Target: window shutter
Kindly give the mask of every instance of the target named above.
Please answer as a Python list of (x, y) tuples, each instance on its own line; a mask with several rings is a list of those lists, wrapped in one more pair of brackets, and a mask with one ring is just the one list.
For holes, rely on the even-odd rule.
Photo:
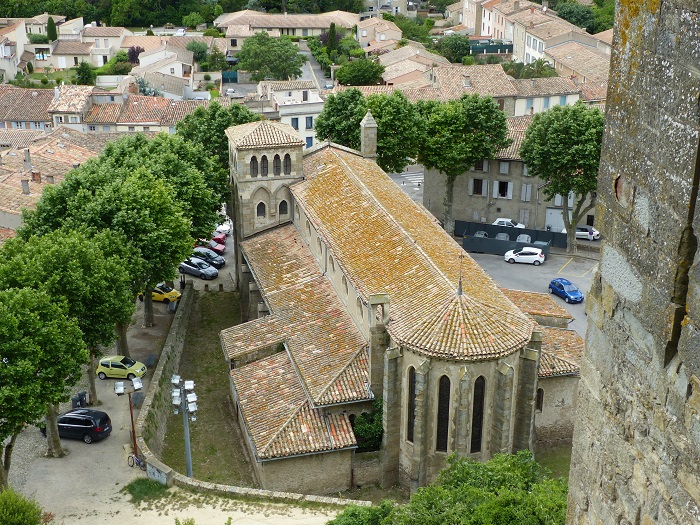
[(527, 201), (527, 186), (526, 184), (522, 184), (521, 189), (521, 200), (523, 201)]
[(474, 183), (473, 178), (469, 178), (468, 183), (468, 193), (469, 195), (473, 195), (473, 189)]
[(563, 200), (561, 195), (557, 194), (554, 197), (554, 205), (557, 206), (561, 206)]
[(493, 198), (498, 198), (498, 181), (494, 181), (493, 186)]
[(509, 199), (512, 199), (513, 187), (513, 182), (508, 182), (507, 197), (505, 198)]

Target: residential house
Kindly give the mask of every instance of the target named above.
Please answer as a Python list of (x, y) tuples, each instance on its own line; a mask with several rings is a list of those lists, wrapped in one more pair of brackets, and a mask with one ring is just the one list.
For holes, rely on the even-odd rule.
[[(408, 45), (394, 50), (379, 56), (379, 63), (385, 67), (385, 71), (382, 76), (385, 83), (389, 85), (397, 86), (409, 83), (415, 83), (412, 87), (416, 87), (428, 85), (428, 81), (423, 78), (426, 72), (438, 66), (449, 66), (450, 62), (445, 57), (428, 51), (420, 44), (411, 43)], [(422, 81), (415, 84), (418, 80)]]
[(605, 113), (608, 84), (607, 80), (600, 82), (588, 82), (578, 85), (581, 92), (581, 99), (583, 103), (589, 106), (596, 107)]
[(62, 85), (54, 88), (54, 95), (48, 108), (48, 113), (55, 128), (61, 126), (79, 131), (84, 131), (85, 118), (92, 104), (91, 97), (93, 93), (97, 88), (93, 86), (69, 85)]
[(309, 80), (298, 80), (294, 81), (263, 81), (258, 84), (258, 97), (271, 103), (273, 111), (278, 112), (280, 122), (289, 125), (296, 130), (303, 141), (305, 148), (311, 148), (316, 142), (315, 127), (316, 119), (323, 109), (324, 103), (313, 81)]
[(490, 4), (490, 8), (492, 12), (492, 28), (493, 38), (513, 42), (514, 40), (514, 22), (511, 18), (514, 14), (529, 10), (532, 8), (538, 10), (542, 8), (539, 4), (525, 0), (504, 0), (494, 4)]
[(94, 44), (70, 40), (57, 40), (51, 44), (51, 49), (50, 54), (44, 56), (44, 60), (36, 63), (42, 67), (47, 67), (60, 70), (76, 67), (83, 61), (88, 63), (92, 62), (91, 55), (92, 49)]
[(390, 45), (392, 50), (402, 37), (402, 32), (394, 22), (375, 17), (360, 21), (357, 25), (357, 31), (355, 37), (358, 42), (363, 49), (375, 46), (379, 44), (383, 46)]
[(42, 130), (9, 129), (8, 129), (0, 129), (0, 150), (23, 149), (28, 147), (38, 140), (46, 136), (46, 132)]
[(88, 44), (92, 44), (90, 61), (92, 65), (99, 67), (107, 63), (121, 48), (122, 43), (125, 37), (132, 34), (130, 31), (122, 27), (108, 27), (91, 25), (84, 28), (82, 35), (82, 42)]
[(215, 27), (222, 29), (232, 25), (247, 26), (255, 33), (262, 31), (278, 31), (281, 35), (298, 36), (317, 36), (326, 31), (330, 28), (332, 22), (339, 28), (352, 29), (359, 21), (359, 15), (342, 11), (336, 11), (318, 14), (294, 14), (288, 13), (274, 14), (248, 10), (224, 14), (214, 21)]
[(465, 0), (460, 1), (449, 5), (445, 8), (445, 18), (451, 22), (449, 23), (453, 26), (461, 25), (464, 21)]
[(161, 120), (165, 112), (173, 102), (166, 98), (128, 94), (125, 98), (116, 124), (118, 132), (157, 132), (162, 131)]
[(565, 77), (550, 77), (546, 78), (514, 79), (510, 81), (517, 91), (514, 116), (530, 115), (544, 111), (556, 106), (574, 105), (580, 98), (580, 89), (572, 79)]
[[(532, 120), (533, 116), (508, 117), (508, 135), (512, 142), (510, 146), (496, 153), (493, 159), (484, 159), (476, 163), (474, 167), (455, 180), (452, 214), (454, 219), (470, 222), (479, 222), (489, 224), (499, 217), (510, 217), (530, 228), (543, 230), (548, 228), (560, 232), (563, 228), (563, 197), (557, 194), (550, 200), (546, 200), (542, 190), (544, 186), (543, 181), (528, 174), (519, 152), (526, 131)], [(445, 175), (435, 170), (426, 170), (424, 178), (423, 203), (430, 212), (437, 217), (444, 217)], [(594, 210), (590, 210), (584, 223), (593, 226), (595, 218)], [(569, 194), (568, 201), (569, 210), (573, 208), (574, 196)]]
[(389, 487), (398, 483), (413, 490), (432, 482), (452, 452), (482, 461), (497, 453), (534, 448), (534, 423), (541, 331), (533, 321), (520, 311), (481, 269), (420, 205), (415, 204), (376, 164), (376, 124), (369, 113), (362, 122), (362, 153), (332, 144), (320, 144), (302, 154), (303, 144), (291, 127), (264, 120), (227, 129), (236, 214), (238, 273), (245, 322), (222, 331), (219, 337), (230, 368), (230, 387), (235, 406), (234, 416), (243, 434), (257, 482), (265, 489), (317, 493), (339, 492), (355, 485), (353, 475), (364, 458), (355, 452), (354, 420), (380, 396), (383, 401), (384, 434), (377, 475), (362, 481)]
[(66, 39), (75, 38), (79, 39), (79, 35), (80, 35), (84, 28), (83, 17), (78, 17), (61, 23), (60, 25), (57, 25), (57, 34), (59, 39)]
[(52, 120), (49, 114), (48, 109), (53, 99), (54, 93), (51, 89), (32, 89), (18, 88), (8, 85), (0, 85), (0, 128), (11, 129), (50, 131), (52, 127)]
[(611, 28), (605, 31), (597, 33), (593, 35), (597, 42), (597, 48), (607, 54), (611, 54), (613, 39), (613, 29)]
[[(233, 24), (226, 27), (225, 37), (226, 41), (226, 52), (227, 58), (231, 61), (240, 51), (245, 40), (255, 35), (256, 31), (253, 30), (250, 25), (243, 25)], [(280, 36), (280, 32), (277, 28), (272, 30), (266, 31), (268, 35), (275, 38)]]
[(18, 21), (1, 29), (0, 30), (0, 82), (6, 82), (15, 78), (18, 72), (22, 72), (26, 71), (27, 58), (32, 59), (24, 54), (28, 39), (23, 19)]
[(180, 100), (185, 97), (191, 96), (193, 89), (193, 83), (192, 74), (194, 66), (194, 53), (184, 48), (166, 44), (161, 47), (144, 52), (139, 55), (139, 65), (131, 70), (131, 75), (138, 78), (144, 78), (148, 84), (162, 92), (162, 96)]
[(47, 35), (47, 27), (49, 18), (52, 18), (54, 23), (58, 29), (63, 24), (66, 22), (66, 17), (62, 15), (48, 14), (47, 12), (30, 18), (25, 18), (24, 21), (26, 25), (26, 32), (29, 34), (40, 34)]
[(545, 49), (544, 54), (559, 75), (570, 77), (580, 84), (591, 82), (607, 82), (610, 69), (610, 55), (596, 48), (573, 41), (569, 41)]
[(564, 20), (557, 17), (548, 11), (544, 12), (531, 6), (530, 10), (523, 11), (514, 14), (510, 17), (514, 24), (513, 56), (514, 60), (528, 64), (545, 57), (544, 50), (553, 45), (576, 38), (583, 40), (594, 40), (584, 30)]
[(131, 35), (124, 38), (121, 45), (121, 49), (127, 52), (131, 47), (140, 48), (147, 52), (162, 48), (168, 41), (170, 37), (158, 35), (149, 36), (141, 35)]
[(482, 30), (483, 22), (482, 24), (483, 13), (482, 4), (489, 0), (464, 0), (464, 13), (462, 25), (466, 26), (469, 34), (478, 35), (482, 35)]

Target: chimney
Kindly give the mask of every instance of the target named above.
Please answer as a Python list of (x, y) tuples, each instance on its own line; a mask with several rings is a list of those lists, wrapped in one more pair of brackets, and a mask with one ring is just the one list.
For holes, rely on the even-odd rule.
[(530, 21), (529, 26), (530, 29), (533, 29), (535, 26), (533, 21)]
[(24, 172), (28, 172), (32, 171), (30, 153), (29, 147), (24, 150), (25, 155), (24, 164)]
[(41, 173), (37, 171), (33, 170), (31, 172), (31, 178), (32, 182), (41, 183)]
[(54, 184), (54, 176), (49, 174), (47, 174), (46, 177), (46, 182), (49, 184)]
[(543, 11), (546, 11), (548, 8), (548, 0), (542, 0), (542, 5)]
[(514, 10), (519, 10), (520, 4), (519, 0), (515, 0), (513, 6)]
[(360, 150), (363, 157), (374, 159), (377, 155), (377, 124), (370, 111), (368, 110), (365, 116), (360, 123), (361, 129), (361, 146)]
[(57, 101), (60, 97), (60, 92), (58, 86), (55, 86), (54, 89), (54, 97)]
[(471, 88), (472, 86), (470, 76), (469, 74), (463, 74), (462, 81), (463, 87), (467, 88)]
[(30, 195), (29, 181), (26, 177), (21, 179), (22, 189), (22, 193), (26, 195)]
[(535, 7), (530, 7), (530, 10), (531, 14), (534, 14), (535, 10)]

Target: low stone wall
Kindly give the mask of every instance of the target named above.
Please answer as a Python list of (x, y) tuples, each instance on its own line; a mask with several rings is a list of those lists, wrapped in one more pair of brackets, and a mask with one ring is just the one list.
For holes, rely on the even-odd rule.
[(184, 345), (185, 336), (194, 298), (194, 290), (192, 284), (188, 282), (179, 304), (138, 418), (136, 424), (137, 447), (147, 462), (148, 477), (169, 486), (176, 485), (200, 491), (228, 495), (233, 495), (291, 502), (311, 502), (343, 506), (349, 505), (372, 506), (370, 501), (355, 500), (241, 487), (206, 482), (187, 477), (161, 462), (158, 456), (161, 454), (171, 408), (171, 394), (170, 379), (173, 373), (177, 373)]
[(353, 466), (354, 476), (354, 482), (357, 487), (380, 484), (381, 480), (381, 475), (380, 452), (368, 452), (358, 453), (356, 452)]

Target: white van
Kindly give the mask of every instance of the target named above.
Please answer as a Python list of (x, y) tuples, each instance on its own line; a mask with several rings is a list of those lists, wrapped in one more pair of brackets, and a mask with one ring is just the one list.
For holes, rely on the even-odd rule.
[(175, 36), (185, 36), (186, 34), (186, 29), (180, 28), (178, 29), (177, 29), (174, 35)]

